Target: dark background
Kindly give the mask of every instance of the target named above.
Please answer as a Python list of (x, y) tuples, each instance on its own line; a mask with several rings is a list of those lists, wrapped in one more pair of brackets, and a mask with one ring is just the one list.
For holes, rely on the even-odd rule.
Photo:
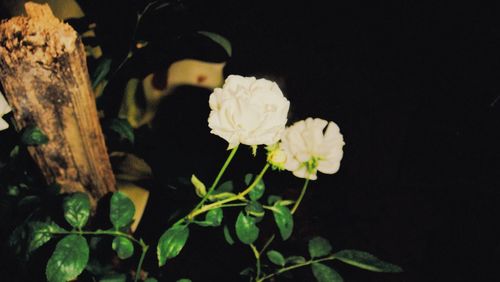
[[(318, 234), (330, 240), (335, 250), (350, 248), (364, 250), (404, 268), (403, 274), (386, 274), (372, 273), (336, 263), (332, 264), (347, 281), (495, 281), (500, 252), (499, 204), (500, 110), (499, 64), (500, 28), (496, 6), (425, 3), (414, 1), (385, 1), (381, 3), (240, 1), (183, 1), (149, 16), (138, 30), (138, 37), (148, 40), (165, 54), (164, 63), (185, 57), (195, 57), (211, 61), (227, 61), (225, 73), (269, 78), (277, 81), (292, 104), (290, 123), (310, 116), (336, 121), (346, 141), (340, 172), (332, 176), (322, 175), (312, 185), (296, 216), (296, 228), (291, 239), (283, 244), (279, 239), (274, 247), (286, 254), (307, 254), (307, 240)], [(168, 212), (193, 200), (192, 191), (173, 186), (177, 176), (195, 173), (206, 179), (213, 176), (225, 158), (225, 142), (210, 134), (207, 125), (209, 91), (184, 86), (164, 100), (152, 130), (139, 129), (136, 150), (152, 164), (157, 179), (152, 186), (150, 204), (137, 233), (153, 242), (167, 226)], [(238, 271), (253, 263), (250, 250), (241, 245), (226, 246), (220, 229), (208, 230), (194, 230), (183, 254), (154, 275), (165, 279), (175, 279), (185, 276), (197, 281), (238, 281)], [(83, 5), (87, 14), (97, 19), (103, 50), (118, 59), (126, 52), (137, 10), (145, 6), (143, 1), (134, 1), (128, 6), (121, 1), (95, 1)], [(296, 197), (303, 183), (286, 173), (273, 173), (267, 177), (268, 187), (273, 193)], [(227, 59), (219, 47), (209, 46), (201, 39), (181, 36), (198, 30), (207, 30), (222, 34), (232, 42), (233, 56)], [(248, 150), (242, 149), (227, 177), (239, 178), (247, 171), (258, 171), (262, 156), (253, 159)], [(308, 270), (296, 272), (294, 281), (313, 281)], [(153, 252), (145, 266), (154, 269), (155, 258)], [(146, 65), (156, 68), (154, 56)]]

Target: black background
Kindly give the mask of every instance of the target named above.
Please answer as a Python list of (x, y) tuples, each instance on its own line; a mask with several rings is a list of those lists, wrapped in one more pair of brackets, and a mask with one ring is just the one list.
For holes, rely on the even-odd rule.
[[(499, 71), (500, 29), (497, 6), (424, 3), (417, 1), (351, 2), (199, 1), (185, 1), (179, 6), (153, 13), (139, 30), (137, 35), (181, 57), (196, 57), (212, 61), (227, 60), (216, 47), (208, 50), (188, 40), (179, 46), (172, 42), (180, 35), (200, 30), (214, 31), (227, 37), (233, 45), (233, 56), (228, 59), (225, 73), (269, 78), (277, 81), (292, 104), (290, 122), (310, 117), (318, 117), (337, 122), (346, 141), (340, 172), (332, 176), (322, 175), (313, 183), (296, 217), (296, 230), (289, 242), (277, 242), (276, 248), (287, 254), (306, 254), (307, 240), (316, 235), (329, 238), (335, 250), (352, 248), (364, 250), (403, 267), (405, 273), (389, 275), (369, 272), (336, 263), (332, 264), (347, 281), (494, 281), (500, 254), (499, 204), (500, 200), (499, 160), (500, 102)], [(153, 242), (167, 226), (168, 210), (188, 204), (192, 191), (168, 188), (175, 176), (195, 172), (208, 180), (218, 169), (226, 155), (224, 141), (210, 134), (207, 125), (209, 91), (185, 86), (163, 102), (152, 132), (142, 129), (138, 133), (138, 152), (151, 163), (158, 178), (151, 191), (150, 204), (137, 233)], [(238, 271), (252, 263), (251, 251), (241, 245), (229, 247), (223, 242), (221, 229), (207, 230), (194, 230), (184, 253), (155, 274), (163, 279), (175, 279), (185, 276), (197, 281), (238, 281)], [(119, 59), (125, 52), (134, 22), (135, 12), (145, 3), (136, 1), (127, 6), (121, 1), (94, 2), (81, 5), (102, 25), (98, 35), (104, 38), (103, 49)], [(292, 197), (297, 197), (301, 183), (286, 172), (269, 174), (269, 190)], [(249, 150), (242, 149), (227, 177), (239, 177), (248, 170), (258, 171), (262, 157), (252, 158)], [(297, 271), (294, 281), (313, 281), (309, 271)], [(156, 256), (152, 253), (145, 266), (153, 270)]]

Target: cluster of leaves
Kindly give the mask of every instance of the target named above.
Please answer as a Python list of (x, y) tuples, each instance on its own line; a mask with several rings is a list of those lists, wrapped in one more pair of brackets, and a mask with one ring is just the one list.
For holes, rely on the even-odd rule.
[(328, 261), (338, 260), (350, 265), (363, 269), (376, 272), (386, 272), (395, 273), (403, 271), (399, 266), (385, 262), (366, 252), (355, 250), (343, 250), (332, 254), (332, 247), (328, 240), (319, 236), (311, 239), (308, 244), (309, 260), (302, 256), (293, 255), (285, 258), (279, 251), (273, 250), (268, 251), (266, 255), (270, 262), (275, 265), (280, 267), (274, 272), (256, 281), (262, 281), (269, 278), (300, 267), (307, 266), (311, 266), (312, 273), (318, 282), (343, 282), (342, 277), (332, 268), (322, 263)]

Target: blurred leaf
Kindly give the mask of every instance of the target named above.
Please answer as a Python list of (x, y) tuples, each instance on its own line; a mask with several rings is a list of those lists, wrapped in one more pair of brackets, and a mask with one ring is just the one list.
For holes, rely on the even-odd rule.
[(242, 276), (252, 276), (252, 275), (254, 272), (253, 268), (249, 267), (246, 268), (239, 272), (241, 273), (238, 273)]
[(125, 274), (120, 274), (116, 273), (114, 274), (108, 274), (103, 277), (98, 281), (100, 282), (126, 282), (127, 279)]
[(271, 206), (282, 200), (282, 197), (275, 195), (270, 195), (267, 200), (268, 205), (272, 205)]
[(269, 260), (273, 263), (280, 266), (284, 266), (285, 264), (285, 259), (281, 253), (275, 250), (271, 250), (266, 253), (266, 254)]
[(177, 282), (192, 282), (192, 280), (184, 278), (177, 280)]
[(229, 57), (233, 56), (232, 55), (232, 48), (231, 44), (228, 39), (218, 34), (212, 32), (202, 31), (198, 31), (198, 33), (202, 35), (207, 37), (212, 40), (216, 43), (220, 45), (225, 50)]
[(115, 250), (117, 254), (120, 259), (126, 259), (132, 256), (134, 252), (134, 247), (132, 242), (127, 238), (119, 236), (120, 237), (115, 237), (112, 243), (112, 249)]
[(117, 119), (113, 119), (109, 125), (109, 128), (115, 132), (120, 136), (120, 138), (128, 140), (132, 145), (135, 141), (134, 131), (131, 125), (127, 119), (115, 118)]
[(118, 229), (127, 226), (133, 219), (135, 212), (135, 208), (133, 203), (124, 193), (120, 192), (115, 192), (111, 198), (110, 205), (110, 219), (115, 229)]
[(227, 192), (232, 192), (234, 188), (234, 184), (233, 181), (229, 180), (224, 182), (220, 185), (214, 190), (213, 194), (217, 194)]
[(79, 229), (86, 225), (89, 217), (91, 208), (89, 198), (87, 194), (78, 192), (66, 197), (63, 204), (64, 216), (68, 223), (72, 226)]
[(250, 173), (247, 173), (244, 177), (244, 182), (248, 187), (251, 184), (252, 180), (254, 177), (254, 175)]
[(234, 244), (234, 240), (231, 235), (228, 227), (227, 226), (226, 224), (223, 229), (224, 235), (226, 241), (229, 245), (233, 245)]
[(9, 155), (9, 157), (13, 159), (16, 158), (19, 154), (20, 146), (18, 145), (16, 145), (11, 151)]
[(49, 282), (64, 282), (76, 279), (79, 274), (84, 270), (89, 258), (89, 250), (86, 239), (79, 235), (68, 235), (59, 241), (52, 255), (47, 263), (46, 270), (46, 277)]
[(22, 130), (21, 140), (24, 144), (29, 145), (39, 145), (48, 143), (49, 140), (47, 136), (43, 133), (41, 129), (35, 126), (29, 126)]
[(323, 264), (317, 263), (313, 263), (312, 266), (312, 270), (314, 275), (318, 282), (343, 282), (342, 278), (336, 271), (329, 267)]
[(30, 222), (31, 233), (31, 237), (29, 241), (28, 252), (32, 252), (51, 240), (52, 236), (51, 232), (64, 232), (65, 230), (56, 224), (52, 222), (40, 222)]
[(311, 258), (316, 258), (326, 256), (330, 254), (332, 250), (331, 243), (330, 245), (329, 241), (322, 237), (318, 236), (311, 239), (308, 244), (308, 248)]
[(196, 222), (198, 225), (206, 227), (207, 226), (211, 226), (213, 227), (220, 226), (223, 218), (223, 212), (222, 208), (216, 208), (218, 209), (213, 209), (207, 212), (205, 219), (203, 222)]
[(159, 281), (155, 278), (152, 277), (148, 278), (145, 280), (143, 281), (146, 282), (157, 282)]
[(273, 211), (274, 218), (280, 232), (280, 234), (283, 240), (287, 240), (291, 235), (293, 231), (294, 221), (293, 222), (293, 217), (291, 212), (287, 207), (280, 205), (275, 205)]
[(241, 211), (240, 213), (235, 224), (237, 237), (245, 244), (250, 244), (254, 242), (258, 237), (259, 233), (259, 229), (255, 224), (255, 220), (250, 217), (245, 216)]
[(301, 264), (306, 262), (306, 259), (304, 257), (300, 256), (290, 256), (285, 259), (285, 263), (288, 264), (293, 264), (291, 265), (297, 264)]
[(403, 271), (401, 267), (381, 260), (369, 253), (361, 251), (355, 250), (343, 250), (334, 254), (335, 258), (347, 264), (363, 269), (376, 272), (392, 272), (397, 273)]
[(203, 182), (202, 182), (193, 174), (191, 177), (191, 182), (195, 188), (195, 191), (198, 197), (202, 198), (206, 195), (207, 191), (206, 192), (206, 187)]
[(157, 250), (157, 254), (159, 266), (163, 266), (169, 258), (170, 259), (176, 257), (180, 252), (184, 246), (189, 236), (189, 230), (187, 226), (183, 225), (175, 225), (167, 230), (160, 238), (158, 243)]
[(263, 207), (259, 202), (255, 201), (251, 201), (245, 206), (245, 210), (247, 213), (248, 214), (255, 217), (262, 217), (265, 215), (265, 211)]
[(96, 88), (97, 85), (102, 81), (103, 81), (108, 74), (110, 70), (112, 60), (109, 58), (101, 58), (100, 61), (95, 70), (92, 74), (91, 78), (92, 82), (92, 88)]

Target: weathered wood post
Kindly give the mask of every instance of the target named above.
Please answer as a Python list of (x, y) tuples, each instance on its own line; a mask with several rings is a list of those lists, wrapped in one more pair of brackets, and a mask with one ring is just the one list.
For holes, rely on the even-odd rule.
[(34, 125), (42, 129), (49, 139), (47, 144), (27, 148), (42, 171), (48, 183), (58, 183), (64, 192), (88, 192), (94, 202), (104, 195), (115, 190), (115, 182), (98, 117), (94, 95), (91, 86), (86, 63), (86, 57), (83, 45), (76, 32), (68, 25), (55, 18), (47, 4), (43, 5), (28, 2), (25, 6), (27, 16), (15, 17), (0, 23), (0, 79), (7, 99), (13, 111), (17, 129), (21, 129), (29, 125)]

